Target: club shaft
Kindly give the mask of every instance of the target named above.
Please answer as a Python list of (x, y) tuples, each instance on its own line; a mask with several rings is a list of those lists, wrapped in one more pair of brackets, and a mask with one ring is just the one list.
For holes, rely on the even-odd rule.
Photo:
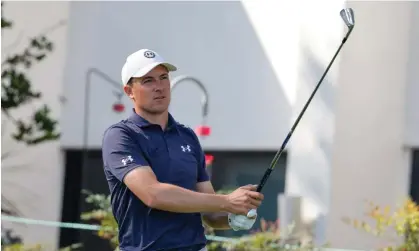
[(340, 45), (326, 69), (316, 86), (314, 90), (305, 104), (302, 110), (295, 121), (291, 129), (282, 144), (280, 149), (277, 152), (274, 157), (270, 165), (270, 166), (265, 172), (256, 190), (260, 193), (263, 188), (271, 173), (275, 167), (294, 131), (312, 100), (324, 79), (335, 60), (341, 49), (345, 43), (348, 37), (352, 30), (351, 28), (343, 39)]

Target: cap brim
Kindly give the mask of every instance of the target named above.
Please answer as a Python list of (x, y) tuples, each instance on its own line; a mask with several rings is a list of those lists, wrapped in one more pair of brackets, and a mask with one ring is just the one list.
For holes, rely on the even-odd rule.
[(153, 69), (158, 66), (161, 65), (165, 66), (169, 72), (178, 70), (177, 69), (177, 67), (172, 64), (165, 62), (155, 62), (142, 69), (134, 74), (132, 77), (142, 77), (148, 73)]

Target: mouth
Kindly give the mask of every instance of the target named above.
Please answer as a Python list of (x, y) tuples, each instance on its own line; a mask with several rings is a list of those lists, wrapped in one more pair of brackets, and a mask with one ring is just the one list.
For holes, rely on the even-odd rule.
[(153, 99), (155, 100), (161, 100), (165, 99), (165, 96), (158, 96)]

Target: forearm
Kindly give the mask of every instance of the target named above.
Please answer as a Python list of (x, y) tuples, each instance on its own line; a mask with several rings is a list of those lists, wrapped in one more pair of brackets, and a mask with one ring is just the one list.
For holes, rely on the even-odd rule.
[(158, 183), (150, 186), (150, 199), (147, 203), (150, 207), (171, 212), (190, 213), (198, 212), (205, 213), (227, 211), (227, 200), (225, 195), (202, 193), (196, 192), (173, 185), (164, 183)]
[(217, 230), (226, 230), (231, 228), (228, 222), (228, 214), (226, 213), (220, 213), (214, 212), (216, 213), (203, 213), (202, 216), (204, 223), (210, 227)]

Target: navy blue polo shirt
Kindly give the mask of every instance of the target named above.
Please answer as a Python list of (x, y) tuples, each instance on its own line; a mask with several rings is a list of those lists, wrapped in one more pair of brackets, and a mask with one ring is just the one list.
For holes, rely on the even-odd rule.
[(197, 183), (210, 180), (205, 169), (205, 158), (197, 137), (193, 130), (176, 122), (170, 114), (167, 128), (164, 132), (159, 125), (152, 124), (134, 112), (129, 118), (111, 126), (105, 131), (102, 144), (102, 150), (105, 174), (109, 187), (111, 196), (112, 210), (119, 227), (119, 239), (121, 251), (157, 250), (184, 247), (199, 244), (205, 244), (206, 240), (200, 213), (176, 213), (149, 208), (137, 197), (131, 192), (123, 182), (124, 177), (132, 170), (144, 166), (150, 166), (154, 172), (159, 182), (172, 184), (195, 191)]

